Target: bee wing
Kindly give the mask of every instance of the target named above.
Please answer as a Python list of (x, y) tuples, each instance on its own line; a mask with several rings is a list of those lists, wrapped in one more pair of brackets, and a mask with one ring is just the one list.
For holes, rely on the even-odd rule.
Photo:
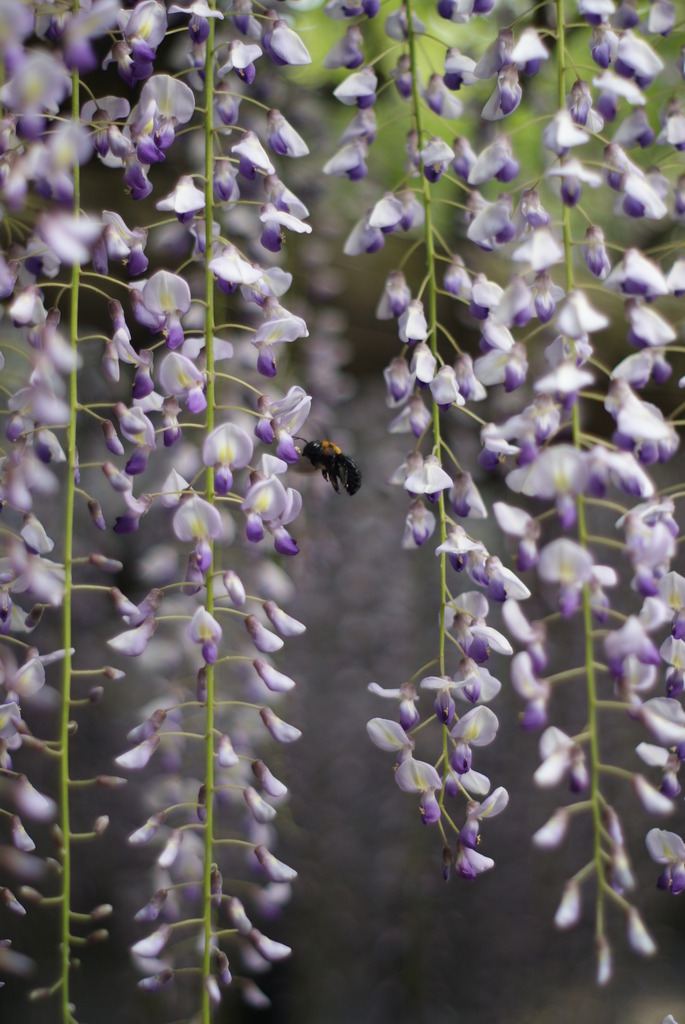
[(349, 494), (352, 495), (358, 491), (361, 485), (361, 472), (355, 462), (349, 456), (343, 456), (338, 461), (338, 469), (341, 481)]

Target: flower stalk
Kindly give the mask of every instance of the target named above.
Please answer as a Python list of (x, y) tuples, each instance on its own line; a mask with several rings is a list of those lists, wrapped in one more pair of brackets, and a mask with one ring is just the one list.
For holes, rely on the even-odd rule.
[[(426, 289), (428, 293), (428, 343), (435, 358), (439, 358), (438, 338), (437, 303), (438, 286), (433, 225), (431, 187), (427, 177), (421, 173), (422, 202), (424, 211), (424, 247), (426, 266)], [(406, 0), (408, 44), (412, 82), (412, 114), (420, 147), (424, 138), (423, 119), (423, 107), (419, 89), (420, 81), (417, 40), (415, 25), (414, 0)], [(445, 662), (447, 589), (446, 554), (439, 554), (439, 674), (445, 675)], [(433, 451), (442, 465), (443, 444), (441, 432), (440, 411), (437, 404), (433, 402), (432, 415)], [(437, 503), (440, 543), (445, 543), (447, 526), (445, 508), (444, 491), (441, 491)], [(422, 162), (419, 170), (424, 171)]]
[[(59, 822), (61, 834), (61, 900), (60, 905), (61, 927), (61, 975), (60, 996), (62, 1024), (73, 1024), (71, 989), (72, 938), (71, 933), (71, 875), (72, 865), (71, 848), (72, 838), (70, 812), (70, 735), (72, 659), (74, 533), (77, 466), (77, 451), (76, 442), (79, 401), (78, 394), (78, 346), (80, 267), (77, 262), (71, 267), (69, 336), (72, 360), (68, 384), (69, 406), (69, 420), (66, 433), (67, 444), (64, 493), (64, 590), (62, 606), (62, 646), (64, 653), (62, 668), (61, 706), (59, 730), (60, 777), (59, 794)], [(78, 124), (80, 117), (80, 73), (75, 69), (72, 73), (72, 95), (71, 114), (74, 124)], [(79, 218), (81, 205), (80, 168), (76, 160), (73, 167), (74, 217)], [(74, 15), (79, 11), (79, 1), (74, 0)]]
[[(216, 400), (216, 382), (214, 361), (215, 302), (214, 277), (209, 266), (212, 253), (214, 214), (213, 172), (214, 168), (214, 133), (215, 18), (208, 18), (209, 32), (206, 42), (205, 71), (204, 159), (205, 243), (205, 313), (206, 391), (207, 407), (205, 412), (207, 436), (214, 428)], [(207, 664), (205, 670), (205, 779), (204, 858), (202, 894), (203, 944), (201, 1011), (203, 1024), (210, 1024), (212, 1013), (209, 982), (212, 971), (211, 959), (213, 950), (212, 875), (214, 869), (215, 753), (215, 700), (216, 668), (214, 664)], [(210, 539), (210, 548), (212, 565), (206, 576), (206, 610), (209, 615), (214, 615), (214, 540)], [(211, 505), (215, 505), (214, 466), (208, 466), (205, 471), (205, 499)], [(216, 8), (211, 0), (211, 11)]]

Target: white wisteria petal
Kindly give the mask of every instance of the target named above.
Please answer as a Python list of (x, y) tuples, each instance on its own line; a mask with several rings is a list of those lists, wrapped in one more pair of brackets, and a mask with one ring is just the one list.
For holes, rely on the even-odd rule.
[(569, 360), (561, 363), (552, 371), (537, 380), (534, 385), (535, 392), (563, 396), (567, 396), (575, 394), (593, 384), (595, 379), (592, 373)]
[(607, 315), (597, 310), (591, 305), (584, 292), (577, 290), (570, 293), (557, 319), (557, 327), (564, 334), (574, 339), (582, 338), (585, 334), (589, 334), (604, 329), (609, 326), (610, 320)]
[(631, 106), (646, 106), (646, 97), (640, 88), (633, 80), (619, 76), (612, 71), (606, 70), (593, 79), (593, 85), (601, 91), (610, 93), (626, 100)]
[(581, 911), (581, 895), (580, 886), (576, 883), (570, 882), (565, 885), (560, 902), (554, 917), (554, 923), (557, 928), (561, 930), (566, 930), (575, 926), (579, 922)]
[(551, 230), (544, 227), (534, 230), (528, 239), (512, 252), (512, 260), (529, 264), (534, 271), (540, 272), (561, 261), (564, 257), (563, 249)]
[(349, 75), (332, 91), (337, 100), (346, 105), (354, 106), (359, 98), (375, 94), (378, 84), (376, 73), (372, 67), (367, 66)]
[(599, 173), (586, 167), (581, 161), (575, 158), (571, 158), (564, 161), (561, 165), (550, 168), (546, 173), (546, 177), (572, 177), (583, 183), (588, 185), (592, 188), (599, 188), (602, 184), (602, 178)]
[(379, 749), (391, 752), (406, 749), (411, 749), (413, 742), (402, 727), (396, 721), (379, 718), (374, 718), (367, 723), (367, 731), (371, 740)]
[(569, 112), (564, 109), (556, 112), (551, 121), (542, 132), (542, 141), (547, 148), (557, 153), (563, 153), (568, 149), (589, 142), (591, 137), (587, 132), (574, 123)]
[(666, 864), (677, 863), (685, 861), (685, 841), (677, 834), (663, 829), (653, 828), (647, 834), (645, 839), (647, 848), (650, 855), (657, 863)]
[(395, 780), (400, 789), (406, 792), (424, 792), (441, 788), (442, 781), (434, 766), (426, 762), (417, 760), (412, 757), (408, 757), (400, 764), (395, 773)]
[(488, 708), (482, 705), (474, 708), (461, 717), (450, 733), (453, 738), (462, 740), (473, 746), (482, 746), (489, 745), (495, 739), (499, 726), (499, 721), (496, 715)]
[(631, 31), (625, 31), (619, 36), (618, 51), (618, 58), (641, 77), (652, 79), (658, 75), (664, 67), (664, 63), (653, 48), (643, 39)]
[(590, 579), (594, 565), (591, 553), (579, 544), (567, 538), (557, 538), (546, 545), (541, 549), (537, 568), (540, 578), (547, 582), (558, 583), (565, 585), (574, 584), (578, 582), (586, 582)]
[(641, 742), (635, 749), (639, 757), (650, 767), (664, 767), (669, 759), (669, 753), (665, 748), (646, 742)]
[(648, 813), (663, 817), (672, 814), (675, 810), (675, 805), (672, 800), (667, 797), (653, 786), (642, 775), (638, 774), (633, 776), (632, 783), (634, 792), (643, 807)]

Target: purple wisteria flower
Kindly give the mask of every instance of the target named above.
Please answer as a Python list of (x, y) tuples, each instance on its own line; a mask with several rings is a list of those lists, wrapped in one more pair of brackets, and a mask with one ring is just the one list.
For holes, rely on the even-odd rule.
[(165, 394), (185, 399), (189, 412), (198, 414), (206, 408), (205, 387), (206, 383), (204, 374), (198, 370), (194, 362), (180, 352), (170, 352), (164, 358), (160, 366), (158, 377), (160, 387)]
[(200, 571), (204, 572), (211, 564), (211, 551), (210, 542), (220, 537), (222, 532), (221, 515), (215, 507), (197, 495), (191, 495), (180, 504), (174, 516), (173, 523), (174, 532), (178, 539), (185, 542), (195, 542), (195, 553)]
[(231, 489), (233, 482), (233, 470), (243, 468), (249, 464), (253, 451), (253, 443), (249, 434), (235, 423), (228, 422), (217, 427), (204, 439), (202, 450), (203, 463), (214, 468), (214, 480), (217, 493), (224, 495)]
[(265, 455), (262, 459), (262, 468), (252, 474), (252, 480), (242, 503), (242, 509), (246, 517), (246, 536), (249, 541), (256, 543), (262, 540), (267, 530), (273, 535), (275, 549), (281, 554), (295, 555), (299, 548), (286, 529), (287, 525), (296, 518), (302, 507), (302, 496), (292, 488), (285, 488), (277, 476), (287, 470), (287, 463), (273, 456)]
[(205, 662), (212, 664), (216, 662), (218, 655), (218, 644), (223, 636), (221, 627), (214, 617), (207, 612), (203, 607), (198, 607), (188, 627), (188, 635), (190, 640), (201, 645), (202, 653)]
[(677, 895), (685, 889), (685, 844), (680, 836), (675, 833), (660, 828), (653, 828), (647, 833), (646, 840), (647, 848), (650, 855), (656, 862), (665, 865), (657, 883), (659, 887)]
[(142, 290), (132, 289), (131, 296), (135, 318), (144, 326), (155, 332), (163, 331), (168, 347), (173, 349), (177, 348), (183, 343), (184, 337), (181, 321), (181, 316), (189, 310), (191, 302), (190, 288), (185, 280), (178, 275), (163, 270), (155, 273), (143, 286)]
[(172, 4), (169, 8), (169, 14), (177, 13), (191, 16), (188, 28), (191, 38), (196, 43), (204, 43), (209, 35), (209, 19), (223, 19), (223, 13), (210, 7), (206, 0), (194, 0), (186, 6), (178, 4)]
[(412, 757), (407, 757), (399, 766), (395, 774), (395, 781), (402, 791), (421, 794), (419, 805), (421, 819), (424, 824), (434, 824), (441, 818), (440, 806), (435, 794), (441, 788), (442, 780), (433, 766), (425, 762), (416, 760)]

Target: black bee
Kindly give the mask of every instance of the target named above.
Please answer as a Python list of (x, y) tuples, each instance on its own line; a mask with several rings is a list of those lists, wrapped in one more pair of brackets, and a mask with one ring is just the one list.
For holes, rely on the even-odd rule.
[(321, 471), (325, 479), (330, 481), (335, 491), (339, 493), (340, 482), (349, 495), (353, 495), (360, 489), (362, 477), (361, 471), (354, 460), (349, 456), (344, 454), (338, 446), (327, 440), (307, 441), (302, 450), (302, 456), (310, 461), (314, 468)]

